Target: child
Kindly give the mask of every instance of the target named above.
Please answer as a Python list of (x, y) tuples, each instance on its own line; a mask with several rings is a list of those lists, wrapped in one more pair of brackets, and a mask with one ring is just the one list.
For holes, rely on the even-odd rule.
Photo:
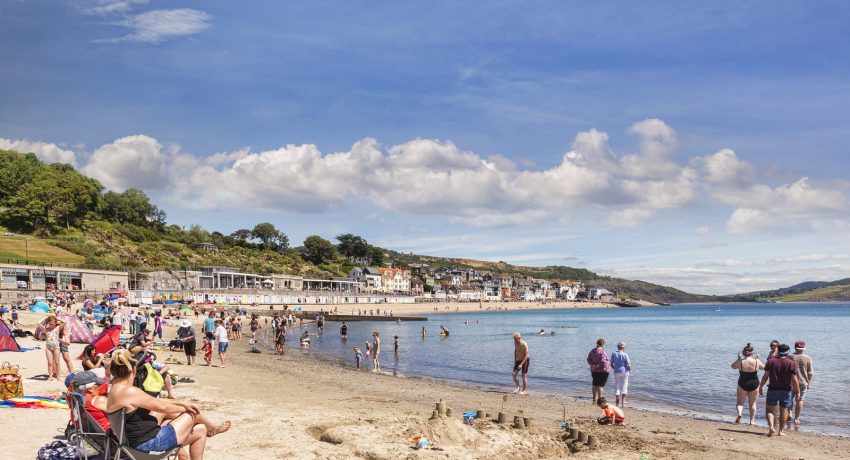
[(286, 341), (285, 333), (285, 329), (282, 327), (278, 329), (277, 335), (275, 339), (276, 349), (277, 354), (285, 354), (285, 339)]
[(597, 406), (603, 409), (604, 415), (596, 420), (602, 425), (609, 425), (611, 424), (620, 425), (624, 424), (625, 418), (623, 410), (616, 406), (609, 406), (605, 397), (599, 397), (597, 400)]
[(365, 344), (366, 354), (365, 352), (366, 357), (370, 357), (372, 348), (372, 343), (367, 340), (366, 342), (365, 340)]
[(204, 353), (204, 360), (206, 361), (206, 365), (209, 366), (211, 365), (212, 357), (213, 356), (212, 343), (209, 334), (204, 336), (204, 343), (202, 349)]
[(363, 358), (363, 355), (359, 347), (355, 346), (353, 349), (355, 353), (355, 357), (356, 367), (357, 370), (360, 370), (361, 362)]
[(400, 346), (399, 339), (399, 338), (396, 334), (393, 341), (394, 351), (396, 353), (400, 352), (399, 351), (399, 344)]

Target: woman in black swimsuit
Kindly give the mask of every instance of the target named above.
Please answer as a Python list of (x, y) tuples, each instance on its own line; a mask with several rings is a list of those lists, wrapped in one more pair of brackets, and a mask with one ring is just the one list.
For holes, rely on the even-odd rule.
[(179, 446), (187, 446), (190, 460), (203, 460), (206, 438), (228, 431), (231, 425), (230, 421), (217, 425), (212, 423), (195, 405), (161, 398), (154, 398), (132, 384), (136, 373), (136, 364), (128, 351), (123, 349), (114, 352), (110, 366), (113, 384), (109, 392), (107, 403), (107, 410), (109, 415), (124, 409), (125, 432), (130, 446), (143, 452), (160, 451), (167, 451)]
[(750, 425), (755, 425), (756, 408), (758, 393), (759, 380), (758, 371), (764, 369), (764, 365), (759, 359), (758, 355), (753, 355), (753, 348), (749, 342), (738, 355), (738, 359), (732, 363), (731, 368), (739, 370), (739, 377), (737, 387), (737, 401), (736, 405), (737, 415), (735, 423), (740, 423), (743, 413), (743, 405), (745, 401), (749, 400)]

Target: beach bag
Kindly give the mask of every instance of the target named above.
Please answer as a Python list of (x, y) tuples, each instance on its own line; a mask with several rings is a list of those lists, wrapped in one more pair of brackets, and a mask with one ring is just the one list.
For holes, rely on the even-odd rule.
[(81, 457), (76, 446), (68, 444), (67, 442), (59, 440), (41, 447), (38, 452), (37, 460), (76, 460)]
[(153, 396), (158, 397), (164, 386), (164, 380), (160, 372), (156, 371), (150, 363), (145, 363), (143, 366), (137, 369), (136, 382), (136, 386), (140, 388), (147, 393)]
[(23, 381), (19, 371), (19, 366), (10, 364), (9, 362), (3, 362), (0, 366), (0, 400), (23, 397)]

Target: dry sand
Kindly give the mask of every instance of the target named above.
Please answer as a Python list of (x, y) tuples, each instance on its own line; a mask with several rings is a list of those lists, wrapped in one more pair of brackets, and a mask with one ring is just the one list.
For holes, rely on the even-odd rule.
[[(794, 432), (782, 438), (766, 438), (764, 427), (748, 427), (638, 410), (627, 409), (627, 427), (602, 427), (594, 424), (600, 410), (586, 402), (574, 402), (569, 405), (570, 416), (577, 418), (577, 425), (601, 440), (597, 447), (571, 452), (560, 429), (562, 410), (560, 398), (533, 391), (534, 377), (531, 373), (532, 395), (520, 396), (504, 393), (513, 385), (507, 368), (503, 390), (456, 385), (418, 378), (404, 378), (354, 370), (347, 365), (295, 349), (282, 356), (246, 353), (247, 340), (231, 342), (227, 368), (172, 365), (178, 375), (195, 378), (196, 384), (179, 384), (174, 391), (179, 399), (195, 402), (215, 420), (233, 420), (232, 430), (207, 442), (207, 459), (327, 458), (331, 459), (466, 458), (570, 458), (601, 459), (624, 458), (674, 458), (823, 459), (848, 458), (850, 439)], [(0, 409), (4, 428), (0, 433), (4, 459), (33, 458), (39, 447), (60, 435), (69, 417), (65, 410), (43, 409)], [(61, 392), (61, 384), (31, 380), (31, 376), (46, 373), (43, 349), (29, 352), (0, 354), (0, 360), (8, 360), (21, 365), (27, 395), (46, 395)], [(487, 420), (470, 427), (461, 423), (461, 412), (483, 408), (494, 415), (499, 411), (533, 418), (532, 429), (519, 430)], [(454, 412), (453, 418), (429, 420), (435, 403), (442, 398)], [(413, 450), (411, 439), (418, 434), (428, 436), (435, 450)], [(182, 353), (159, 352), (161, 358), (172, 356), (185, 362)], [(44, 344), (23, 338), (20, 345), (27, 347)], [(79, 354), (83, 345), (73, 345), (72, 354)], [(166, 338), (173, 337), (173, 329), (167, 329)]]

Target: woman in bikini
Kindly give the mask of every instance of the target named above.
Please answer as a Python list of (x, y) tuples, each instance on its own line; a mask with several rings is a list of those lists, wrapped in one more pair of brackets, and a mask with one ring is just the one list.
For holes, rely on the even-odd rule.
[(731, 368), (739, 370), (739, 376), (737, 386), (737, 400), (736, 404), (737, 416), (735, 422), (737, 425), (741, 421), (743, 414), (743, 405), (745, 401), (749, 401), (750, 426), (755, 424), (759, 381), (758, 371), (764, 369), (764, 365), (759, 359), (758, 355), (754, 355), (753, 348), (749, 342), (738, 355), (738, 359), (731, 364)]
[(45, 354), (47, 360), (48, 374), (48, 380), (59, 380), (61, 359), (60, 350), (60, 335), (64, 326), (64, 321), (59, 320), (54, 316), (49, 316), (44, 322), (46, 338)]
[(231, 422), (227, 421), (219, 425), (214, 424), (193, 404), (153, 397), (133, 385), (136, 372), (136, 363), (127, 350), (122, 349), (114, 352), (110, 365), (113, 379), (107, 402), (107, 413), (110, 414), (125, 409), (125, 432), (130, 446), (143, 452), (166, 451), (182, 445), (188, 449), (190, 459), (195, 460), (203, 459), (206, 439), (229, 430)]

